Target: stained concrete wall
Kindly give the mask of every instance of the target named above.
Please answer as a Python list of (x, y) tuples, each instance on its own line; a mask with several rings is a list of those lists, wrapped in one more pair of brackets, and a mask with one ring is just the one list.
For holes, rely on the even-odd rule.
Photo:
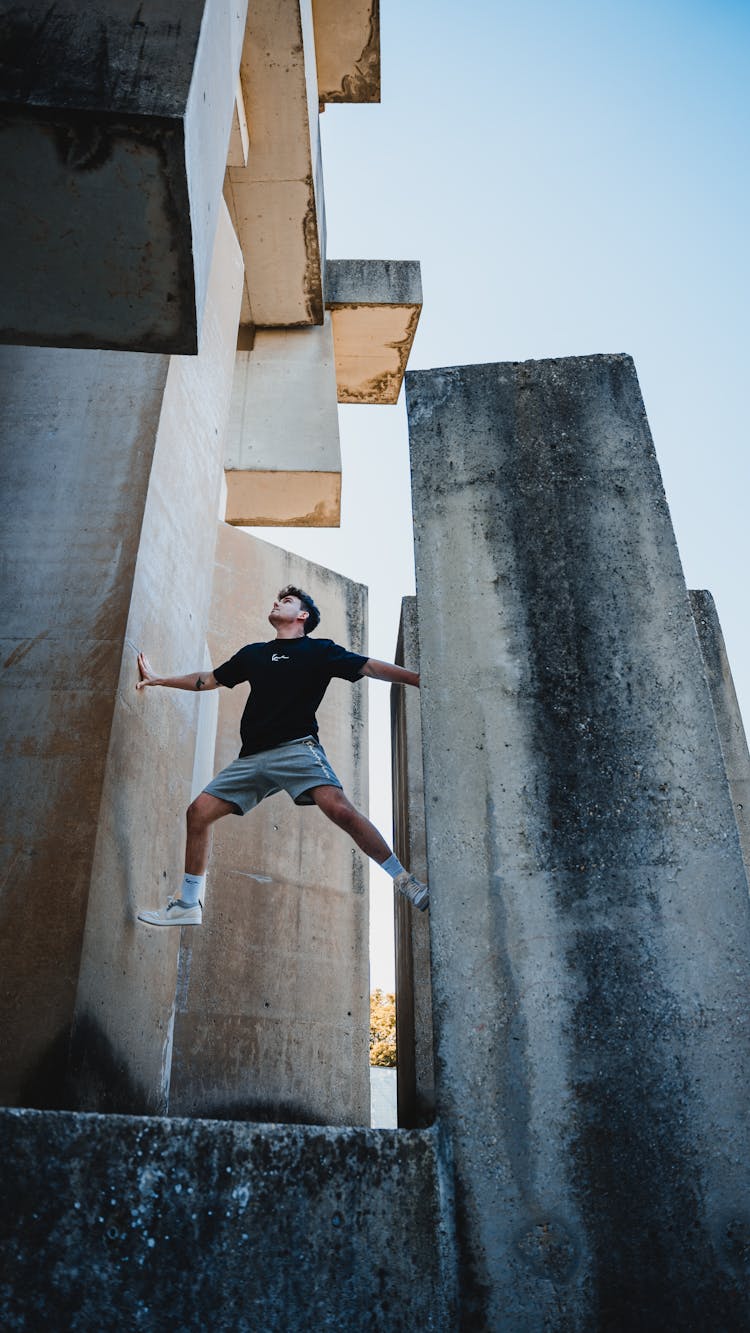
[(184, 813), (191, 796), (198, 715), (202, 699), (185, 691), (136, 690), (136, 652), (143, 647), (158, 672), (180, 674), (203, 667), (211, 591), (224, 433), (228, 416), (243, 273), (242, 256), (223, 204), (199, 357), (171, 358), (161, 411), (128, 616), (102, 793), (76, 1005), (71, 1056), (76, 1105), (83, 1109), (155, 1113), (167, 1108), (179, 932), (151, 930), (136, 922), (138, 907), (162, 905), (181, 880), (184, 857)]
[[(417, 912), (400, 894), (394, 894), (398, 1124), (404, 1128), (432, 1124), (435, 1103), (433, 1053), (429, 914)], [(418, 692), (396, 687), (391, 688), (393, 817), (395, 850), (401, 862), (422, 880), (427, 880), (420, 701)], [(395, 662), (419, 672), (419, 649), (416, 598), (403, 598)]]
[[(299, 808), (282, 792), (244, 817), (229, 816), (217, 825), (207, 883), (204, 923), (200, 931), (183, 931), (170, 1104), (170, 1114), (325, 1124), (369, 1124), (368, 862), (349, 839), (315, 808)], [(222, 523), (219, 532), (209, 640), (213, 664), (218, 665), (246, 643), (275, 637), (266, 617), (279, 588), (290, 581), (311, 591), (323, 614), (318, 635), (366, 653), (366, 588)], [(321, 739), (347, 794), (360, 809), (367, 808), (367, 716), (365, 684), (333, 681), (318, 714)], [(231, 762), (239, 752), (239, 723), (248, 688), (221, 691), (215, 762), (216, 770)]]
[(4, 111), (0, 137), (0, 168), (4, 185), (0, 222), (0, 342), (166, 352), (196, 352), (202, 322), (219, 208), (248, 0), (151, 0), (127, 12), (118, 0), (97, 0), (82, 7), (77, 0), (58, 0), (53, 6), (29, 0), (6, 11), (0, 78)]
[(416, 544), (438, 1113), (455, 1151), (463, 1327), (512, 1330), (746, 1327), (748, 1307), (749, 1166), (747, 989), (750, 972), (750, 909), (732, 802), (691, 612), (634, 367), (627, 356), (603, 356), (420, 372), (407, 376)]
[(705, 590), (691, 590), (689, 594), (717, 724), (718, 731), (733, 803), (746, 871), (750, 880), (750, 754), (716, 607), (711, 593)]
[[(144, 895), (165, 894), (164, 872), (181, 868), (181, 810), (189, 794), (194, 742), (193, 699), (155, 711), (155, 698), (135, 695), (135, 649), (146, 644), (156, 660), (188, 646), (203, 655), (222, 455), (222, 416), (228, 409), (242, 268), (235, 239), (224, 211), (205, 323), (206, 348), (198, 358), (8, 349), (1, 354), (6, 388), (3, 415), (5, 585), (3, 738), (4, 842), (8, 888), (2, 899), (3, 1024), (13, 1040), (5, 1043), (1, 1098), (6, 1104), (63, 1105), (77, 1103), (153, 1110), (161, 1104), (164, 1054), (171, 1002), (167, 942), (149, 945), (133, 919)], [(67, 1056), (74, 1005), (82, 1040), (77, 1059), (88, 1071), (77, 1091), (69, 1082)]]
[(316, 1129), (72, 1114), (0, 1111), (0, 1143), (5, 1164), (0, 1190), (0, 1240), (5, 1259), (0, 1291), (0, 1321), (4, 1329), (157, 1329), (166, 1333), (289, 1333), (293, 1330), (448, 1333), (455, 1325), (449, 1174), (433, 1132)]

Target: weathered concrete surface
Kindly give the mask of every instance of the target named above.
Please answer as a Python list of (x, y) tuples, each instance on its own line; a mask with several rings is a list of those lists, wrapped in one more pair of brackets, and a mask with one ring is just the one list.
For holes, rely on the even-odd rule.
[(50, 349), (7, 348), (0, 350), (2, 466), (2, 741), (2, 845), (4, 889), (0, 900), (0, 1021), (3, 1031), (0, 1103), (56, 1105), (61, 1092), (77, 979), (103, 777), (145, 499), (168, 367), (168, 358)]
[(750, 754), (720, 623), (712, 594), (705, 590), (691, 590), (689, 595), (703, 659), (706, 676), (714, 708), (721, 747), (734, 808), (746, 871), (750, 879)]
[(231, 410), (225, 445), (227, 493), (226, 522), (247, 526), (273, 523), (293, 526), (338, 525), (340, 518), (341, 466), (336, 383), (331, 315), (326, 314), (323, 325), (308, 328), (284, 330), (257, 330), (252, 351), (237, 351), (233, 385)]
[(338, 260), (326, 263), (326, 307), (332, 314), (338, 401), (345, 403), (393, 404), (397, 401), (422, 307), (420, 266), (418, 261)]
[[(204, 922), (200, 931), (183, 931), (169, 1113), (173, 1114), (328, 1124), (369, 1124), (369, 1018), (367, 861), (347, 836), (313, 807), (299, 808), (282, 792), (244, 817), (229, 816), (217, 825), (207, 883)], [(245, 643), (274, 637), (266, 617), (279, 588), (290, 581), (310, 590), (323, 613), (319, 635), (366, 652), (366, 588), (222, 523), (219, 532), (209, 640), (213, 664), (219, 665)], [(358, 808), (368, 809), (366, 685), (334, 680), (319, 711), (320, 737), (345, 790)], [(239, 750), (239, 724), (248, 689), (221, 690), (215, 770), (233, 761)]]
[(321, 104), (350, 102), (371, 103), (380, 101), (380, 41), (379, 0), (312, 0), (318, 89)]
[[(400, 894), (394, 894), (398, 1116), (399, 1126), (412, 1128), (427, 1125), (433, 1122), (435, 1107), (429, 914), (417, 912)], [(393, 823), (396, 853), (403, 864), (424, 881), (427, 877), (421, 725), (419, 693), (399, 687), (391, 687)], [(416, 597), (403, 598), (395, 662), (412, 670), (419, 671), (419, 648)]]
[(195, 353), (202, 321), (231, 123), (247, 0), (150, 0), (125, 12), (119, 0), (99, 0), (81, 7), (77, 0), (58, 0), (52, 7), (41, 0), (27, 0), (6, 10), (0, 44), (3, 114), (0, 129), (0, 173), (4, 182), (0, 210), (0, 341), (69, 347)]
[(311, 1129), (72, 1114), (0, 1111), (0, 1140), (4, 1161), (0, 1231), (5, 1259), (0, 1287), (0, 1321), (5, 1330), (158, 1330), (162, 1333), (289, 1333), (293, 1330), (388, 1331), (449, 1333), (455, 1326), (450, 1194), (435, 1135), (429, 1132)]
[(228, 415), (243, 272), (241, 254), (223, 202), (199, 357), (171, 357), (160, 417), (134, 575), (101, 799), (77, 995), (71, 1052), (74, 1104), (81, 1109), (152, 1113), (167, 1110), (179, 931), (152, 930), (135, 921), (139, 907), (161, 905), (181, 882), (184, 854), (184, 813), (191, 796), (198, 716), (203, 699), (185, 691), (135, 690), (137, 649), (143, 648), (158, 672), (180, 674), (204, 665), (221, 475), (222, 443)]
[(325, 253), (325, 226), (318, 118), (318, 96), (311, 0), (255, 0), (249, 10), (241, 62), (241, 80), (250, 132), (247, 165), (227, 167), (224, 193), (243, 253), (246, 272), (241, 318), (242, 326), (300, 326), (323, 323), (323, 264)]
[(407, 377), (416, 540), (438, 1114), (454, 1143), (464, 1328), (613, 1330), (747, 1328), (750, 1146), (748, 1128), (750, 910), (734, 815), (711, 703), (662, 486), (632, 362), (621, 355), (419, 372)]

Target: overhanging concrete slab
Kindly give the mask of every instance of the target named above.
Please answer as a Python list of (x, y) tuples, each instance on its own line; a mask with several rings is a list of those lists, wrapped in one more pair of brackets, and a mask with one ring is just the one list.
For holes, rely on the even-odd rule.
[(225, 472), (227, 484), (226, 522), (244, 526), (338, 526), (340, 515), (341, 467), (331, 315), (326, 315), (324, 324), (305, 329), (257, 330), (252, 351), (237, 351), (230, 417), (225, 448)]
[(323, 323), (322, 262), (325, 247), (315, 48), (310, 0), (254, 0), (248, 17), (241, 62), (241, 79), (249, 130), (247, 166), (227, 165), (224, 195), (245, 258), (246, 276), (241, 319), (242, 325), (297, 327)]
[(0, 341), (15, 344), (186, 353), (197, 352), (229, 137), (247, 0), (151, 0), (126, 13), (119, 0), (98, 0), (82, 7), (77, 0), (60, 0), (54, 6), (31, 0), (5, 13), (0, 94), (0, 170), (4, 182), (0, 212)]
[(375, 103), (380, 101), (380, 43), (379, 0), (312, 0), (319, 95), (320, 103)]
[(418, 261), (356, 260), (336, 260), (326, 264), (326, 306), (332, 316), (338, 398), (340, 403), (393, 404), (397, 401), (414, 338), (422, 306), (420, 266)]

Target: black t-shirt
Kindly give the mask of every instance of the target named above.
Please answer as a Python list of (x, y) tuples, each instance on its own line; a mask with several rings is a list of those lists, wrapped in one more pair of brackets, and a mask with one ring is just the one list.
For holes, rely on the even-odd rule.
[(352, 681), (359, 679), (368, 657), (348, 651), (331, 640), (304, 637), (296, 639), (276, 639), (247, 645), (212, 672), (219, 683), (230, 688), (243, 681), (250, 682), (251, 690), (241, 721), (242, 757), (270, 749), (287, 741), (308, 735), (319, 736), (315, 713), (332, 678), (337, 677)]

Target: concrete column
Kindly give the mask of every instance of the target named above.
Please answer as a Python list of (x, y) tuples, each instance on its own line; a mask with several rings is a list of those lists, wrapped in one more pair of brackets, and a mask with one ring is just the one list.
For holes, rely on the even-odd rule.
[[(434, 1117), (434, 1085), (429, 915), (417, 912), (400, 894), (394, 894), (398, 1122), (401, 1127), (413, 1128), (430, 1124)], [(391, 692), (394, 849), (402, 863), (423, 880), (427, 878), (420, 703), (418, 693), (395, 686)], [(403, 598), (395, 662), (412, 670), (419, 670), (419, 649), (416, 598)]]
[(750, 755), (722, 632), (714, 601), (710, 592), (703, 590), (691, 590), (689, 595), (704, 664), (706, 676), (713, 703), (717, 726), (736, 818), (746, 871), (750, 880)]
[[(144, 901), (162, 899), (182, 861), (182, 812), (191, 792), (196, 702), (191, 696), (135, 695), (135, 651), (143, 645), (159, 667), (203, 660), (219, 490), (222, 482), (222, 432), (228, 408), (242, 277), (241, 257), (226, 212), (222, 207), (203, 329), (205, 345), (197, 358), (55, 350), (4, 350), (4, 460), (5, 626), (3, 731), (4, 844), (9, 887), (2, 899), (2, 1021), (7, 1035), (1, 1094), (5, 1103), (154, 1111), (165, 1105), (177, 945), (135, 926), (135, 911)], [(73, 1085), (67, 1067), (73, 1010), (77, 1014)]]
[(750, 904), (722, 753), (669, 516), (633, 364), (621, 355), (419, 372), (407, 377), (413, 476), (433, 972), (438, 1113), (454, 1142), (464, 1328), (468, 1329), (742, 1327), (747, 1320), (750, 1150), (748, 1123)]
[[(367, 861), (348, 838), (315, 808), (298, 808), (284, 792), (268, 799), (245, 817), (228, 816), (217, 825), (207, 883), (204, 922), (199, 931), (183, 931), (169, 1113), (173, 1114), (288, 1123), (369, 1124), (369, 1017)], [(213, 664), (219, 665), (245, 643), (274, 637), (266, 618), (276, 592), (289, 581), (310, 590), (323, 613), (319, 635), (366, 652), (366, 588), (222, 523), (219, 530), (209, 642)], [(321, 739), (347, 794), (360, 809), (367, 809), (367, 718), (365, 684), (333, 681), (319, 712)], [(221, 690), (215, 770), (231, 762), (239, 752), (239, 724), (248, 689)]]

